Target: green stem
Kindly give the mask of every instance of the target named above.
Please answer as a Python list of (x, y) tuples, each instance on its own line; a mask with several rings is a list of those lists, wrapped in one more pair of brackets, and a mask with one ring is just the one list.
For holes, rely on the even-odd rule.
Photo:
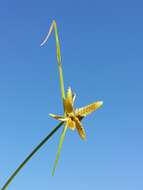
[(2, 188), (1, 190), (6, 190), (6, 189), (10, 184), (14, 178), (19, 172), (26, 164), (33, 156), (43, 145), (47, 142), (58, 129), (62, 126), (63, 122), (60, 122), (51, 132), (51, 133), (42, 140), (38, 146), (37, 145), (35, 149), (34, 147), (34, 149), (26, 158), (19, 166), (9, 178)]

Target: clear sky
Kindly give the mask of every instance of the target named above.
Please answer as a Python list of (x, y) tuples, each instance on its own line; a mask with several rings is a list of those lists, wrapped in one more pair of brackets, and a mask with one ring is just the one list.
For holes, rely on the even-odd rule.
[(61, 130), (44, 146), (19, 174), (9, 187), (9, 190), (39, 190), (44, 189), (56, 190), (54, 189), (67, 190), (79, 189), (86, 190), (90, 189), (101, 190), (143, 190), (143, 91), (143, 1), (122, 0), (118, 1), (108, 0), (93, 1), (89, 0), (56, 1), (40, 0), (41, 1), (27, 0), (23, 1), (15, 0), (0, 1), (0, 186), (2, 186), (12, 172), (21, 162), (30, 151), (50, 132), (57, 122), (49, 117), (47, 113), (55, 113), (59, 114), (63, 112), (62, 107), (58, 77), (54, 35), (51, 36), (48, 43), (41, 49), (40, 44), (46, 35), (52, 20), (54, 18), (57, 22), (61, 44), (62, 60), (66, 89), (69, 85), (76, 92), (77, 96), (75, 107), (80, 107), (97, 100), (104, 100), (104, 107), (82, 121), (88, 136), (86, 142), (82, 141), (76, 132), (68, 131), (64, 143), (58, 166), (54, 177), (51, 176), (51, 172), (55, 158)]

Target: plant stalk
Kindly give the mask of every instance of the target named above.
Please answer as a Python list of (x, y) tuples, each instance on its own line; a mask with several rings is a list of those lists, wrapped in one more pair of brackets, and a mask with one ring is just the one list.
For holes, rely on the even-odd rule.
[(49, 133), (51, 134), (47, 134), (49, 135), (45, 137), (34, 149), (26, 158), (18, 167), (9, 178), (2, 188), (0, 189), (2, 190), (6, 190), (7, 188), (15, 177), (19, 172), (26, 164), (36, 153), (46, 142), (50, 139), (53, 135), (63, 124), (63, 122), (61, 122)]

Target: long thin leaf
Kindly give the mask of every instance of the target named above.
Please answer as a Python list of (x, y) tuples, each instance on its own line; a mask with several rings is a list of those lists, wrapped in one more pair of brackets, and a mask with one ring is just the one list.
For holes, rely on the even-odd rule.
[[(60, 44), (58, 34), (57, 26), (55, 21), (54, 19), (51, 25), (48, 33), (45, 39), (41, 44), (42, 47), (45, 43), (46, 43), (49, 38), (49, 37), (52, 32), (53, 29), (55, 31), (56, 45), (56, 49), (57, 59), (59, 72), (60, 82), (61, 93), (63, 104), (63, 109), (64, 107), (65, 94), (64, 85), (63, 73), (62, 68), (61, 57)], [(66, 126), (65, 126), (61, 135), (59, 144), (58, 149), (58, 150), (55, 162), (54, 167), (52, 174), (53, 176), (57, 165), (60, 153), (64, 139), (67, 128)], [(64, 116), (65, 114), (65, 109), (64, 111)]]
[(57, 166), (60, 154), (63, 143), (65, 136), (67, 128), (67, 126), (65, 126), (62, 132), (62, 135), (61, 135), (58, 147), (58, 149), (56, 157), (54, 164), (54, 166), (52, 172), (52, 176), (54, 176), (55, 170)]
[(51, 25), (48, 33), (46, 37), (42, 43), (41, 42), (41, 46), (42, 46), (46, 43), (50, 36), (53, 30), (55, 31), (56, 47), (56, 49), (57, 59), (59, 72), (60, 82), (61, 93), (62, 97), (62, 101), (64, 101), (65, 97), (64, 83), (63, 74), (61, 61), (61, 57), (60, 44), (58, 34), (57, 26), (55, 21), (53, 21)]

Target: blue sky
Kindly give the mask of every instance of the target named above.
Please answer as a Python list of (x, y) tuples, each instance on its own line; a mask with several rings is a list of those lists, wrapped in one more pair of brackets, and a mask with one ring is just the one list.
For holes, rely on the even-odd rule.
[(20, 1), (16, 0), (10, 1), (6, 0), (0, 2), (0, 96), (0, 186), (2, 186), (12, 172), (21, 162), (30, 151), (50, 132), (57, 122), (48, 117), (48, 113), (62, 113), (62, 106), (60, 98), (60, 91), (58, 79), (58, 73), (55, 50), (55, 40), (53, 35), (45, 47), (40, 48), (40, 44), (46, 35), (52, 20), (54, 18), (57, 22), (61, 44), (63, 67), (66, 89), (69, 85), (76, 92), (77, 97), (75, 106), (80, 107), (97, 100), (104, 100), (104, 107), (84, 120), (83, 122), (87, 135), (87, 141), (83, 142), (79, 137), (77, 133), (69, 130), (67, 132), (58, 166), (54, 177), (50, 176), (53, 165), (61, 132), (61, 130), (46, 144), (18, 175), (9, 187), (9, 190), (42, 189), (60, 189), (65, 190), (80, 189), (85, 190), (89, 189), (108, 190), (143, 190), (143, 153), (142, 149), (143, 145), (143, 140), (142, 136), (143, 132), (143, 98), (143, 52), (143, 1), (122, 0), (120, 1), (105, 0), (97, 1), (48, 1), (44, 0), (38, 1), (30, 0)]

